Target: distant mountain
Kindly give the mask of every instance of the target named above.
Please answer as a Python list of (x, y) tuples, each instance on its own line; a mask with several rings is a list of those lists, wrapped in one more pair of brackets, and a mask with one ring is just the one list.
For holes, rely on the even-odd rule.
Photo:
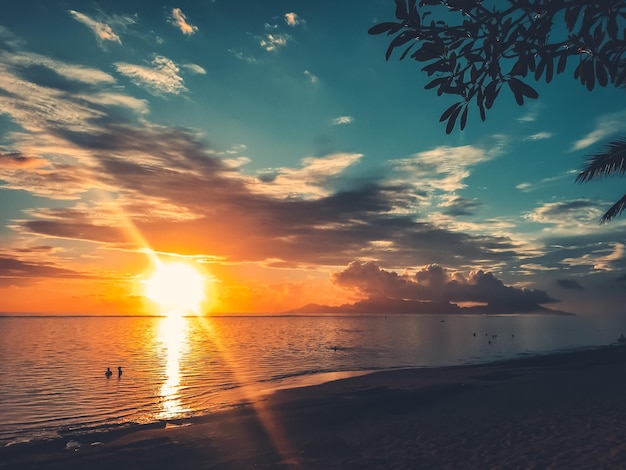
[(547, 308), (535, 304), (497, 305), (491, 305), (468, 307), (462, 307), (446, 301), (440, 302), (407, 300), (384, 298), (377, 298), (364, 300), (351, 304), (347, 303), (339, 306), (330, 306), (311, 303), (285, 313), (306, 313), (310, 314), (319, 313), (377, 314), (471, 314), (484, 315), (507, 314), (533, 314), (556, 315), (575, 315), (571, 313)]

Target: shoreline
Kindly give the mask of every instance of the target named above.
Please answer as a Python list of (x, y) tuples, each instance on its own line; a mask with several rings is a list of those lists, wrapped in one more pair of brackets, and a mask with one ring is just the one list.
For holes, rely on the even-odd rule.
[(268, 381), (244, 384), (231, 390), (222, 390), (225, 402), (216, 408), (199, 411), (197, 415), (165, 418), (145, 423), (135, 422), (120, 423), (90, 427), (79, 427), (56, 430), (56, 436), (51, 435), (40, 439), (32, 439), (16, 440), (0, 446), (0, 457), (3, 450), (16, 450), (23, 448), (59, 448), (71, 441), (79, 441), (83, 445), (104, 440), (110, 440), (110, 436), (123, 435), (143, 430), (164, 428), (169, 425), (189, 425), (198, 423), (222, 413), (248, 406), (273, 394), (315, 387), (323, 387), (330, 382), (341, 381), (368, 375), (385, 374), (412, 371), (475, 367), (479, 366), (503, 364), (510, 362), (531, 360), (538, 358), (583, 352), (619, 346), (619, 342), (610, 345), (600, 346), (587, 346), (549, 351), (520, 353), (516, 356), (456, 364), (413, 366), (372, 369), (316, 372), (284, 377), (277, 382)]
[(44, 442), (16, 444), (0, 449), (0, 469), (44, 468), (48, 469), (109, 468), (115, 465), (137, 468), (222, 468), (226, 469), (263, 468), (439, 468), (447, 466), (454, 468), (583, 468), (620, 466), (626, 459), (626, 402), (626, 348), (622, 344), (478, 364), (412, 369), (385, 370), (310, 386), (277, 390), (233, 409), (199, 417), (153, 424)]

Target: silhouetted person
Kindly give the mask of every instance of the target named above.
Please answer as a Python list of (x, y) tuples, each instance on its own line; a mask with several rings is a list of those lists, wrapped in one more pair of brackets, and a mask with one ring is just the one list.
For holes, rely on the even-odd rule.
[(112, 370), (111, 372), (110, 367), (107, 367), (107, 371), (105, 373), (105, 377), (106, 375), (107, 379), (111, 377), (112, 375)]
[(122, 372), (122, 367), (120, 366), (118, 366), (118, 378), (122, 376), (123, 370)]

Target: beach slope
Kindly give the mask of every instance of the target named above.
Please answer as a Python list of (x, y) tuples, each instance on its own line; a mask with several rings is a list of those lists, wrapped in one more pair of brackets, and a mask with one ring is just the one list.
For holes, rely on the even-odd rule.
[(0, 450), (0, 469), (109, 469), (116, 468), (151, 469), (295, 469), (538, 468), (624, 468), (626, 464), (626, 347), (611, 347), (480, 365), (380, 372), (298, 389), (282, 390), (235, 409), (183, 423), (150, 426), (136, 430), (86, 436), (68, 447), (67, 440), (40, 445), (15, 445)]

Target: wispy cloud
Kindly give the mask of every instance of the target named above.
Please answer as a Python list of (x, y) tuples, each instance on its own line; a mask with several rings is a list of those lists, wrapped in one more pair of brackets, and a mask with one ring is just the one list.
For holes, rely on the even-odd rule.
[(267, 34), (263, 37), (259, 39), (259, 43), (262, 48), (269, 52), (277, 51), (279, 48), (286, 47), (288, 42), (291, 38), (288, 34), (280, 33), (275, 34)]
[(333, 178), (339, 175), (348, 167), (356, 163), (362, 158), (362, 154), (339, 153), (322, 157), (311, 157), (303, 159), (301, 168), (283, 168), (272, 170), (266, 170), (262, 172), (257, 183), (252, 187), (253, 191), (280, 198), (295, 198), (302, 199), (315, 198), (330, 195), (330, 190), (326, 186)]
[(539, 189), (543, 188), (550, 184), (554, 182), (561, 181), (565, 179), (574, 180), (574, 176), (577, 172), (577, 170), (569, 170), (564, 173), (555, 176), (543, 178), (536, 182), (523, 182), (516, 185), (515, 188), (523, 192), (528, 192), (535, 191)]
[(319, 80), (319, 78), (311, 72), (309, 70), (305, 70), (304, 73), (305, 76), (309, 79), (311, 83), (315, 85), (318, 84)]
[(612, 113), (599, 117), (596, 121), (595, 129), (590, 132), (581, 139), (577, 140), (572, 146), (572, 150), (580, 150), (586, 148), (615, 133), (626, 130), (626, 111), (621, 111), (623, 112)]
[(469, 176), (471, 167), (492, 159), (493, 155), (483, 149), (467, 145), (469, 146), (452, 147), (444, 146), (415, 154), (410, 158), (395, 160), (392, 163), (397, 173), (404, 174), (403, 178), (407, 177), (415, 182), (415, 185), (424, 191), (453, 192), (465, 187), (463, 180)]
[(48, 163), (45, 159), (26, 156), (20, 153), (14, 153), (4, 154), (0, 153), (0, 168), (8, 171), (12, 170), (30, 168), (37, 168), (46, 166)]
[(205, 75), (207, 74), (206, 70), (202, 67), (198, 65), (193, 63), (188, 63), (190, 64), (183, 64), (182, 66), (186, 69), (190, 71), (192, 73), (201, 75)]
[(179, 74), (180, 69), (173, 61), (163, 56), (155, 56), (150, 67), (140, 65), (118, 62), (114, 64), (118, 72), (127, 77), (136, 85), (144, 88), (153, 95), (178, 94), (187, 90), (184, 84), (183, 78)]
[(569, 266), (586, 266), (591, 267), (597, 271), (617, 271), (622, 268), (626, 259), (626, 246), (622, 243), (609, 243), (601, 248), (594, 249), (591, 253), (587, 253), (577, 258), (564, 258), (561, 263)]
[(340, 116), (336, 118), (335, 118), (331, 121), (333, 125), (338, 125), (349, 124), (353, 122), (354, 118), (351, 116)]
[(565, 229), (571, 229), (576, 226), (584, 226), (597, 228), (598, 222), (603, 212), (599, 207), (597, 202), (585, 199), (574, 200), (550, 203), (546, 203), (542, 205), (526, 215), (526, 218), (531, 221), (556, 226), (561, 226)]
[(543, 140), (551, 138), (554, 135), (550, 132), (544, 131), (543, 132), (539, 132), (528, 136), (523, 139), (525, 140)]
[(122, 44), (119, 34), (115, 32), (111, 24), (123, 30), (129, 25), (135, 23), (135, 19), (130, 16), (105, 16), (104, 21), (98, 21), (83, 13), (73, 10), (69, 10), (69, 14), (77, 21), (85, 25), (92, 31), (101, 47), (104, 48), (106, 43), (113, 43)]
[(75, 19), (88, 27), (95, 35), (98, 41), (102, 43), (106, 41), (115, 42), (121, 45), (121, 39), (113, 30), (109, 25), (96, 21), (84, 14), (70, 9), (69, 12)]
[(456, 217), (459, 216), (466, 216), (473, 215), (476, 210), (483, 204), (476, 199), (469, 199), (457, 196), (453, 196), (439, 205), (443, 208), (444, 214)]
[(286, 22), (289, 26), (294, 27), (298, 25), (305, 24), (305, 21), (296, 14), (297, 13), (291, 12), (289, 12), (284, 15), (284, 18)]
[(175, 26), (185, 35), (190, 35), (194, 34), (198, 31), (198, 27), (187, 22), (186, 16), (180, 8), (173, 8), (171, 13), (170, 22)]

